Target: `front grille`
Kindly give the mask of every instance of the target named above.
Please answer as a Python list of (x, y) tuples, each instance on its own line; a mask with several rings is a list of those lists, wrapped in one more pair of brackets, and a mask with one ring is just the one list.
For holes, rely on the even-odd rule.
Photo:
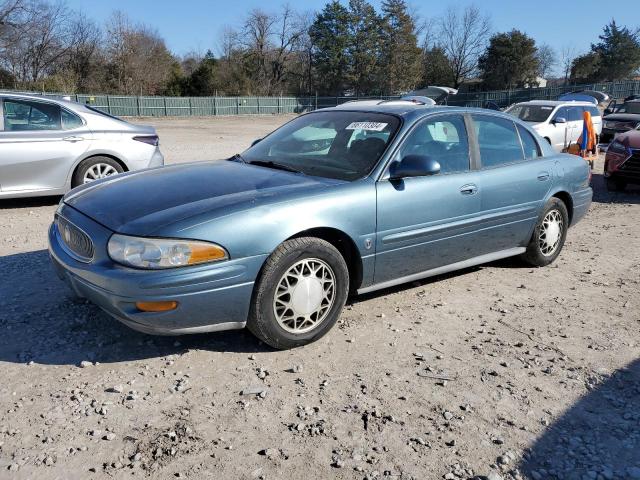
[(631, 155), (621, 166), (619, 170), (620, 172), (624, 172), (625, 176), (636, 178), (640, 179), (640, 149), (631, 149)]
[(88, 235), (86, 234), (80, 229), (60, 215), (56, 215), (55, 222), (59, 237), (70, 254), (79, 260), (85, 262), (90, 262), (94, 255), (94, 250), (93, 243)]

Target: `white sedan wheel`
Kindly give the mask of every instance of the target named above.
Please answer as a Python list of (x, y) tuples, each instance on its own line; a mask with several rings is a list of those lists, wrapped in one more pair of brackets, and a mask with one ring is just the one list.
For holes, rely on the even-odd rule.
[(96, 163), (87, 169), (84, 175), (83, 182), (85, 184), (99, 179), (118, 174), (119, 173), (113, 166), (106, 163)]

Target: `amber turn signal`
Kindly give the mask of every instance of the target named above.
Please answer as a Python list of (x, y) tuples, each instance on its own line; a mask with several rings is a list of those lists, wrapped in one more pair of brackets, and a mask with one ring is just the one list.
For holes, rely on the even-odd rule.
[(227, 257), (226, 251), (222, 248), (216, 245), (192, 243), (190, 244), (191, 254), (188, 262), (190, 265), (195, 264), (221, 260)]
[(170, 311), (176, 309), (178, 305), (178, 301), (153, 301), (149, 302), (136, 302), (135, 304), (137, 309), (144, 312), (159, 312)]

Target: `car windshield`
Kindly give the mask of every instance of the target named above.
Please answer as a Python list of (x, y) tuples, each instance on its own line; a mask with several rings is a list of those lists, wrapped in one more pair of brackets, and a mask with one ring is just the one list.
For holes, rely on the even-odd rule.
[(351, 181), (366, 176), (375, 166), (397, 130), (400, 122), (396, 116), (377, 113), (344, 111), (325, 111), (304, 115), (286, 124), (242, 153), (241, 157), (245, 162), (298, 171), (308, 175)]
[(518, 104), (505, 111), (508, 113), (524, 121), (528, 122), (537, 123), (546, 121), (548, 119), (554, 108), (553, 106), (524, 104)]

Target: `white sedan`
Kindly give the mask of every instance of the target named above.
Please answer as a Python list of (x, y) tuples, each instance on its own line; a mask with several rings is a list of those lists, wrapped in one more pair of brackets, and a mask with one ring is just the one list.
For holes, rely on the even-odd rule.
[(134, 125), (88, 106), (69, 101), (31, 96), (0, 93), (0, 198), (26, 197), (64, 194), (72, 188), (91, 181), (124, 172), (163, 165), (164, 159), (159, 147), (159, 140), (154, 127)]

